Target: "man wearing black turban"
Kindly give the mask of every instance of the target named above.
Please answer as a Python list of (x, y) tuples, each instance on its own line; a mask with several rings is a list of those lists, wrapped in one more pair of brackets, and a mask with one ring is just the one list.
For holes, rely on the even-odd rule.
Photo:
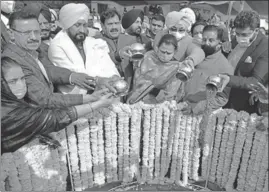
[[(140, 33), (142, 32), (142, 23), (144, 19), (144, 14), (142, 10), (138, 9), (133, 9), (124, 14), (124, 15), (121, 22), (122, 26), (125, 30), (125, 34), (121, 34), (119, 35), (118, 44), (118, 49), (120, 53), (121, 51), (124, 47), (132, 45), (134, 43), (140, 43), (145, 45), (151, 42), (149, 38), (144, 34)], [(133, 74), (133, 68), (131, 63), (130, 62), (129, 58), (122, 57), (122, 68), (124, 75), (125, 79), (127, 80), (130, 85), (132, 80)]]

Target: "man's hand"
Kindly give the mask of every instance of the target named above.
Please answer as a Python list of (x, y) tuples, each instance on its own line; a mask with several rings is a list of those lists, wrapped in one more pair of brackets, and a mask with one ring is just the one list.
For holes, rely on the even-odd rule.
[(249, 101), (250, 106), (251, 105), (254, 105), (258, 100), (258, 95), (255, 93), (254, 93), (250, 96)]
[(118, 97), (114, 96), (113, 93), (107, 93), (103, 95), (99, 98), (100, 99), (91, 104), (93, 108), (100, 108), (109, 107), (110, 105), (118, 103), (119, 101)]
[(227, 53), (229, 53), (232, 49), (232, 45), (230, 41), (225, 41), (227, 42), (222, 43), (222, 50)]
[(227, 85), (230, 81), (230, 77), (227, 75), (223, 74), (219, 74), (219, 75), (223, 81), (223, 84), (220, 90), (218, 91), (221, 92), (222, 92)]
[(119, 54), (120, 58), (128, 57), (131, 58), (131, 56), (132, 56), (130, 51), (131, 49), (131, 47), (130, 46), (127, 46), (123, 47), (120, 51), (119, 49)]
[(194, 59), (188, 58), (185, 59), (187, 60), (184, 60), (182, 64), (184, 64), (191, 67), (193, 70), (195, 65), (195, 64), (193, 60)]
[[(101, 89), (103, 88), (107, 88), (113, 93), (117, 93), (117, 91), (111, 84), (111, 78), (98, 77), (96, 80), (96, 87), (100, 89), (101, 87)], [(114, 78), (116, 78), (115, 76)]]
[(258, 99), (259, 99), (261, 103), (268, 103), (268, 88), (265, 87), (265, 86), (258, 82), (258, 83), (254, 85), (255, 84), (250, 84), (250, 86), (249, 86), (251, 90), (251, 91), (248, 92), (251, 94), (255, 94), (257, 98)]
[(189, 104), (184, 108), (182, 110), (182, 114), (185, 115), (191, 115), (193, 113), (192, 108), (193, 107)]
[(95, 86), (95, 82), (93, 77), (88, 76), (87, 74), (81, 73), (71, 73), (70, 78), (70, 83), (78, 86), (87, 90), (94, 90)]

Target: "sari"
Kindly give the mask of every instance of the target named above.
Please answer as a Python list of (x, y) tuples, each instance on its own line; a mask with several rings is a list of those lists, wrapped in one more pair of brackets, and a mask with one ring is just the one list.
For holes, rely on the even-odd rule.
[(163, 102), (167, 100), (181, 100), (178, 98), (182, 98), (181, 93), (182, 84), (180, 80), (176, 78), (176, 76), (180, 63), (177, 61), (171, 61), (167, 63), (164, 63), (160, 61), (157, 55), (154, 50), (147, 52), (143, 60), (142, 60), (139, 68), (137, 68), (134, 75), (133, 86), (132, 90), (128, 97), (127, 102), (131, 104), (135, 103), (141, 100), (145, 103), (150, 104), (154, 104)]
[(58, 131), (64, 128), (68, 125), (73, 121), (77, 119), (75, 110), (73, 107), (60, 109), (53, 109), (41, 107), (30, 103), (31, 101), (20, 100), (15, 97), (12, 93), (7, 83), (2, 74), (1, 79), (1, 154), (8, 152), (13, 152), (29, 142), (33, 139), (43, 134), (46, 135), (49, 133)]

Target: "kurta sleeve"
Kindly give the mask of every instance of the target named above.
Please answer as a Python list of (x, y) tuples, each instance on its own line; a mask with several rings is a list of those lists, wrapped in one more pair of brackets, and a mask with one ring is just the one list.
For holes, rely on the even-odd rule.
[(203, 50), (198, 46), (193, 43), (194, 42), (190, 42), (187, 48), (186, 53), (187, 57), (191, 57), (194, 61), (194, 64), (195, 66), (202, 62), (205, 58), (205, 54)]

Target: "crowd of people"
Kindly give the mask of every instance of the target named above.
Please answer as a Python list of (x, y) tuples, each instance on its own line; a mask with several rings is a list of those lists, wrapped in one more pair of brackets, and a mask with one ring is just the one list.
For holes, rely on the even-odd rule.
[[(53, 139), (50, 133), (61, 130), (72, 122), (90, 113), (99, 108), (106, 107), (119, 102), (132, 104), (140, 100), (146, 103), (155, 104), (171, 100), (187, 103), (187, 107), (183, 110), (183, 114), (203, 114), (207, 109), (231, 108), (238, 111), (244, 110), (249, 113), (256, 113), (267, 116), (268, 106), (268, 39), (260, 30), (260, 16), (254, 11), (241, 11), (233, 21), (234, 34), (216, 17), (209, 23), (204, 21), (196, 20), (196, 14), (189, 8), (169, 12), (165, 17), (161, 14), (155, 14), (150, 17), (145, 16), (143, 10), (134, 8), (123, 15), (119, 14), (116, 9), (108, 9), (100, 14), (100, 28), (93, 25), (93, 18), (87, 5), (79, 3), (68, 3), (61, 8), (58, 15), (54, 10), (40, 3), (31, 2), (20, 10), (13, 12), (12, 6), (4, 10), (8, 23), (1, 18), (1, 121), (2, 125), (1, 142), (2, 153), (15, 151), (20, 147), (39, 135)], [(129, 94), (119, 97), (113, 83), (122, 79), (126, 80), (129, 87)], [(222, 86), (218, 89), (209, 90), (206, 85), (209, 78), (213, 76), (221, 78)], [(143, 45), (143, 58), (138, 60), (132, 57), (133, 45)], [(176, 73), (184, 68), (190, 68), (192, 73), (186, 80)]]

